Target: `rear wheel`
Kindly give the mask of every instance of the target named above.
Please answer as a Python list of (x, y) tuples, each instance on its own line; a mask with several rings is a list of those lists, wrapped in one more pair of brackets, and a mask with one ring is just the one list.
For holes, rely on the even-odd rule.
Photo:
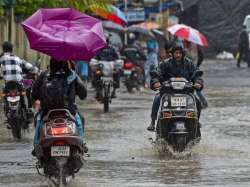
[(17, 120), (14, 120), (11, 122), (12, 134), (14, 138), (21, 139), (21, 127), (19, 123), (19, 120), (15, 119)]
[(127, 91), (130, 93), (132, 93), (133, 87), (132, 86), (128, 84), (126, 87), (127, 87)]
[(132, 75), (129, 75), (129, 76), (125, 78), (125, 82), (124, 83), (126, 87), (128, 92), (131, 93), (133, 89), (133, 80)]

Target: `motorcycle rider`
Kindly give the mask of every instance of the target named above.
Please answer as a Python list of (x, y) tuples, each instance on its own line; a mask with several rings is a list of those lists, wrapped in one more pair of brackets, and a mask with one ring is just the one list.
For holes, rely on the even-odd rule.
[[(119, 59), (119, 55), (114, 47), (111, 45), (110, 40), (111, 35), (107, 33), (105, 33), (105, 35), (107, 46), (104, 48), (102, 50), (98, 55), (96, 55), (95, 59), (99, 61), (109, 61), (107, 62), (115, 61)], [(116, 88), (117, 90), (120, 86), (120, 71), (118, 69), (114, 69), (113, 76), (114, 81), (113, 86), (113, 90), (111, 96), (112, 98), (116, 98)], [(98, 93), (97, 94), (97, 98), (99, 98), (99, 93)], [(97, 91), (98, 92), (98, 89)]]
[[(36, 67), (29, 63), (21, 59), (17, 56), (13, 54), (13, 47), (12, 43), (6, 41), (2, 44), (2, 48), (3, 52), (0, 57), (0, 65), (2, 69), (3, 77), (5, 84), (4, 93), (7, 93), (9, 90), (17, 88), (19, 92), (23, 91), (24, 89), (22, 84), (23, 76), (23, 70), (25, 69), (29, 71), (37, 72), (38, 70)], [(24, 109), (27, 110), (25, 103), (24, 97), (21, 97), (21, 104)], [(10, 128), (10, 125), (6, 127)]]
[(128, 38), (128, 45), (125, 46), (121, 51), (121, 55), (125, 57), (134, 64), (142, 68), (142, 69), (144, 68), (144, 64), (141, 62), (145, 62), (147, 59), (147, 58), (143, 51), (138, 48), (135, 42), (136, 38), (134, 33), (129, 33)]
[(136, 71), (138, 75), (138, 81), (144, 86), (145, 81), (144, 70), (144, 63), (146, 62), (147, 58), (141, 47), (140, 49), (137, 43), (136, 45), (136, 37), (134, 33), (129, 33), (128, 38), (128, 44), (125, 46), (123, 48), (120, 53), (121, 53), (121, 56), (125, 57), (128, 61), (133, 63), (136, 67)]
[[(162, 62), (159, 66), (159, 67), (155, 73), (151, 75), (151, 87), (153, 90), (158, 89), (161, 87), (161, 83), (168, 80), (172, 77), (183, 77), (187, 79), (188, 81), (192, 81), (194, 84), (195, 89), (201, 91), (203, 88), (203, 81), (200, 76), (199, 78), (198, 76), (192, 77), (194, 76), (197, 69), (190, 59), (189, 59), (185, 57), (185, 53), (183, 47), (179, 45), (174, 45), (172, 48), (172, 58), (170, 58)], [(157, 118), (158, 111), (160, 105), (161, 95), (160, 93), (155, 96), (153, 103), (151, 115), (151, 122), (147, 129), (147, 130), (152, 131), (154, 131), (155, 127), (155, 121)], [(200, 117), (201, 109), (201, 105), (200, 101), (196, 98), (196, 101), (198, 113), (198, 118)]]
[[(85, 99), (87, 95), (87, 91), (83, 83), (78, 75), (69, 67), (69, 63), (65, 61), (59, 61), (51, 57), (50, 64), (50, 69), (41, 73), (41, 74), (34, 83), (32, 91), (32, 97), (33, 101), (40, 101), (41, 105), (40, 110), (35, 117), (35, 127), (36, 125), (34, 140), (33, 145), (34, 143), (34, 149), (32, 152), (33, 155), (36, 155), (37, 153), (36, 149), (39, 150), (40, 131), (42, 127), (42, 123), (41, 121), (43, 116), (51, 109), (66, 107), (74, 115), (76, 120), (76, 124), (79, 130), (79, 135), (83, 140), (84, 130), (84, 122), (82, 117), (81, 117), (75, 102), (75, 96), (78, 95), (81, 100)], [(58, 80), (59, 83), (63, 79), (63, 86), (59, 84), (57, 90), (62, 90), (60, 94), (64, 101), (64, 106), (56, 106), (54, 102), (49, 102), (43, 85), (48, 84), (48, 80)], [(50, 99), (56, 101), (59, 95), (53, 95), (54, 97)], [(83, 148), (85, 152), (87, 152), (87, 148), (85, 144)]]

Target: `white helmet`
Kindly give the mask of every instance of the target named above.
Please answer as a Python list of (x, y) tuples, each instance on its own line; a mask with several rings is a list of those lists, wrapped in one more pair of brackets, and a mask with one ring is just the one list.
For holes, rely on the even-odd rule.
[(129, 33), (128, 37), (129, 37), (130, 40), (134, 40), (136, 37), (134, 33)]

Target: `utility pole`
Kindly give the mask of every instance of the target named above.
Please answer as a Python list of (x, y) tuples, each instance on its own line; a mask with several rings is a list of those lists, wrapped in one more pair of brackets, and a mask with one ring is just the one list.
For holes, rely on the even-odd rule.
[[(124, 0), (124, 6), (125, 4), (124, 8), (125, 16), (128, 21), (128, 1), (126, 0)], [(128, 35), (127, 24), (125, 27), (124, 40), (124, 44), (127, 45), (128, 43)]]
[(13, 36), (13, 32), (14, 18), (14, 7), (16, 3), (16, 0), (3, 0), (2, 3), (3, 6), (5, 10), (7, 18), (8, 18), (8, 41), (12, 42), (13, 37), (11, 36)]
[(159, 0), (159, 10), (161, 17), (161, 27), (163, 31), (166, 38), (168, 39), (169, 37), (167, 30), (168, 26), (168, 22), (169, 14), (170, 14), (169, 9), (165, 10), (163, 10), (163, 6), (164, 0)]
[(164, 0), (159, 0), (159, 12), (161, 16), (161, 24), (160, 22), (161, 26), (162, 28), (164, 24), (164, 17), (163, 4)]
[(13, 5), (11, 8), (10, 6), (9, 13), (9, 18), (8, 23), (9, 21), (8, 26), (8, 41), (12, 42), (13, 38), (13, 33), (14, 19), (14, 10)]

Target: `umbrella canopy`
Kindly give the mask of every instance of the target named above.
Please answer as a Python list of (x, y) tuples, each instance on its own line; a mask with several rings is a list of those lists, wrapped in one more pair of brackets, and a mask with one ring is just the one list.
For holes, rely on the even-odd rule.
[(127, 28), (128, 32), (132, 32), (139, 33), (152, 38), (155, 38), (154, 34), (150, 31), (148, 29), (144, 29), (140, 27), (132, 26), (131, 26)]
[(22, 23), (23, 28), (26, 34), (30, 44), (31, 48), (60, 60), (84, 60), (88, 61), (99, 52), (102, 48), (106, 46), (105, 37), (103, 31), (102, 22), (92, 17), (70, 8), (58, 8), (54, 9), (41, 9), (36, 12), (30, 17)]
[(160, 30), (156, 29), (152, 29), (152, 31), (155, 35), (159, 35), (160, 36), (165, 37), (164, 32)]
[(156, 29), (160, 27), (157, 23), (153, 22), (144, 22), (139, 24), (133, 25), (132, 24), (132, 28), (134, 26), (135, 27), (139, 27), (145, 29), (151, 30), (152, 29)]
[(119, 9), (116, 7), (112, 5), (107, 5), (107, 7), (104, 7), (96, 5), (92, 5), (91, 8), (92, 11), (99, 16), (103, 18), (111, 21), (117, 24), (121, 25), (125, 25), (127, 22), (127, 20), (124, 13)]
[(102, 21), (103, 25), (104, 28), (113, 30), (118, 31), (124, 31), (125, 28), (122, 26), (117, 24), (110, 21)]
[(196, 44), (207, 47), (208, 45), (208, 43), (206, 37), (201, 33), (197, 30), (189, 26), (182, 24), (177, 24), (173, 26), (172, 26), (167, 29), (171, 34)]

